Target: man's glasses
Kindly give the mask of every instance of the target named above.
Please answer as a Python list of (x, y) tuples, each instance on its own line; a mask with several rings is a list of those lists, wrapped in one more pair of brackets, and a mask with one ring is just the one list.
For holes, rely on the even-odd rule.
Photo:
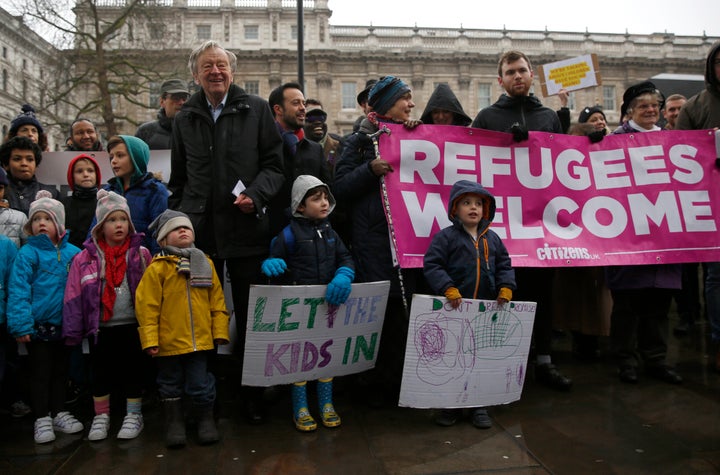
[(190, 94), (182, 93), (173, 93), (169, 95), (172, 100), (175, 101), (188, 100), (190, 96), (188, 95)]

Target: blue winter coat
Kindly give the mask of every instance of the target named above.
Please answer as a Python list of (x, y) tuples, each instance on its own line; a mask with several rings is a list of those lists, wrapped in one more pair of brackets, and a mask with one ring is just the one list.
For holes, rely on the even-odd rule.
[(380, 178), (371, 171), (370, 162), (376, 158), (373, 144), (368, 135), (378, 130), (366, 118), (362, 123), (359, 131), (348, 138), (340, 158), (336, 164), (334, 185), (332, 190), (338, 202), (344, 206), (351, 221), (352, 233), (351, 232), (352, 252), (356, 266), (356, 282), (368, 282), (386, 280), (391, 280), (391, 294), (398, 295), (400, 290), (397, 272), (394, 268), (391, 252), (388, 226), (381, 197)]
[(47, 323), (58, 327), (62, 322), (63, 298), (70, 265), (73, 258), (80, 250), (68, 242), (68, 234), (66, 233), (56, 247), (46, 234), (30, 236), (27, 243), (20, 249), (14, 263), (9, 285), (8, 307), (13, 310), (7, 314), (8, 333), (15, 338), (27, 335), (35, 335), (35, 323)]
[(7, 237), (0, 234), (0, 325), (4, 324), (6, 320), (6, 308), (8, 283), (11, 270), (18, 251), (16, 245)]
[[(456, 287), (464, 298), (496, 300), (500, 288), (516, 289), (515, 274), (506, 248), (498, 235), (489, 228), (495, 214), (496, 204), (494, 197), (478, 183), (462, 180), (455, 184), (452, 189), (448, 206), (448, 217), (452, 220), (452, 225), (442, 230), (434, 236), (424, 259), (424, 275), (433, 292), (442, 296), (449, 287)], [(478, 237), (475, 242), (464, 228), (462, 223), (453, 213), (456, 201), (467, 192), (485, 196), (486, 204), (481, 221), (478, 226)]]
[(272, 242), (270, 256), (285, 259), (288, 269), (279, 283), (290, 283), (294, 285), (324, 285), (329, 283), (335, 275), (336, 270), (340, 267), (347, 267), (354, 270), (352, 256), (327, 219), (318, 222), (314, 222), (305, 218), (293, 217), (289, 226), (292, 233), (291, 244), (287, 242), (285, 233), (281, 232)]

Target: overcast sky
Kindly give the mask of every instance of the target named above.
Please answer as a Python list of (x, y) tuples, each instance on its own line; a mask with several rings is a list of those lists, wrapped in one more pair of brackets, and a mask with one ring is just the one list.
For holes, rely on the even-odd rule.
[(442, 0), (438, 1), (422, 0), (329, 0), (328, 6), (333, 13), (329, 23), (333, 25), (385, 26), (456, 27), (489, 29), (502, 29), (504, 24), (507, 29), (542, 30), (584, 32), (587, 26), (588, 31), (602, 33), (623, 33), (627, 30), (631, 33), (644, 34), (667, 31), (679, 35), (702, 35), (704, 29), (708, 36), (720, 37), (720, 0), (612, 0), (573, 2), (548, 2), (541, 0), (515, 0), (511, 1), (483, 0)]

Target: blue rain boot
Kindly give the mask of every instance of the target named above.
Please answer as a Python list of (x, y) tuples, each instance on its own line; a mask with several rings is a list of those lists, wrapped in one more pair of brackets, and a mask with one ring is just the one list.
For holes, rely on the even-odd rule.
[(318, 400), (320, 411), (322, 424), (329, 428), (341, 426), (341, 419), (334, 409), (332, 398), (332, 378), (326, 379), (318, 379), (317, 386)]
[(310, 414), (309, 412), (306, 393), (306, 382), (293, 383), (291, 393), (293, 408), (293, 419), (296, 429), (303, 432), (309, 432), (317, 429), (317, 424)]

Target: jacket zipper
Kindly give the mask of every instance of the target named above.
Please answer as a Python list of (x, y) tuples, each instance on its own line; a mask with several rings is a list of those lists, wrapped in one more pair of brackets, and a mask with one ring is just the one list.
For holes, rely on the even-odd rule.
[(193, 347), (193, 351), (197, 351), (194, 324), (193, 310), (192, 306), (191, 295), (190, 280), (186, 278), (186, 292), (188, 301), (190, 320), (190, 329)]

